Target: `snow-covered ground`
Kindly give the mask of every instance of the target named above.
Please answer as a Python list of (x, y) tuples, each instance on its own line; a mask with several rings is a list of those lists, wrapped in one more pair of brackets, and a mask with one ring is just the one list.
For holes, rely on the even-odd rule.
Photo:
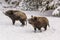
[[(12, 25), (11, 19), (10, 18), (6, 16), (0, 11), (0, 40), (60, 40), (60, 18), (56, 17), (47, 17), (49, 21), (50, 25), (50, 29), (49, 26), (46, 31), (41, 32), (37, 31), (35, 34), (33, 28), (30, 24), (27, 24), (27, 26), (25, 25), (24, 27), (20, 26), (22, 24), (18, 21), (14, 24), (16, 25)], [(40, 14), (38, 13), (34, 14), (36, 12), (32, 12), (28, 13), (30, 12), (25, 12), (28, 17), (28, 18), (32, 15), (34, 15), (38, 16)], [(32, 14), (31, 14), (31, 13), (32, 13)]]

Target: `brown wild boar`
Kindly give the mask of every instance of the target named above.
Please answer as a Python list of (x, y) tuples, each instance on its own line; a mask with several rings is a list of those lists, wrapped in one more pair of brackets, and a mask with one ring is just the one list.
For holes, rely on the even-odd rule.
[(43, 27), (46, 31), (47, 29), (47, 24), (49, 27), (49, 22), (47, 18), (43, 17), (39, 17), (33, 16), (35, 17), (32, 16), (29, 20), (28, 18), (28, 23), (32, 25), (34, 29), (34, 32), (36, 32), (36, 27), (39, 31), (40, 29), (40, 32), (42, 32), (41, 28)]
[(9, 17), (9, 19), (10, 17), (13, 23), (14, 26), (15, 22), (15, 21), (19, 20), (22, 24), (23, 25), (25, 25), (25, 21), (27, 24), (26, 18), (27, 20), (27, 17), (25, 13), (18, 10), (9, 10), (5, 12), (5, 15)]

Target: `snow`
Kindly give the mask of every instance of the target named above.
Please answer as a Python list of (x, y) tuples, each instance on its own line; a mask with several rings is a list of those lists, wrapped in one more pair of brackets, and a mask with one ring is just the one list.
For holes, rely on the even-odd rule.
[[(12, 25), (11, 19), (10, 18), (6, 16), (0, 11), (0, 40), (60, 40), (60, 23), (59, 25), (60, 21), (60, 18), (56, 17), (47, 17), (49, 21), (50, 25), (50, 29), (49, 26), (46, 31), (40, 32), (37, 30), (37, 32), (35, 34), (33, 28), (28, 22), (27, 26), (25, 25), (24, 27), (20, 25), (22, 24), (18, 21), (16, 21), (15, 25)], [(39, 16), (39, 13), (35, 14), (33, 14), (37, 11), (33, 12), (29, 11), (31, 12), (22, 11), (25, 12), (28, 18), (32, 15), (38, 16), (37, 15)], [(32, 13), (32, 14), (31, 15), (31, 13)]]
[[(24, 27), (23, 26), (21, 26), (21, 23), (19, 21), (16, 21), (15, 25), (12, 25), (12, 22), (10, 18), (4, 15), (3, 12), (5, 12), (6, 10), (13, 9), (13, 10), (16, 10), (15, 8), (6, 8), (5, 9), (2, 6), (10, 6), (4, 3), (4, 0), (0, 0), (0, 2), (3, 2), (4, 4), (2, 4), (2, 6), (0, 5), (0, 40), (60, 40), (60, 18), (59, 17), (47, 17), (46, 15), (45, 17), (47, 17), (49, 21), (49, 24), (50, 24), (50, 28), (48, 27), (46, 31), (40, 32), (37, 30), (37, 32), (36, 33), (34, 33), (34, 30), (32, 26), (28, 22), (27, 26), (26, 25)], [(34, 15), (34, 16), (41, 16), (41, 15), (43, 16), (42, 14), (40, 15), (40, 12), (37, 11), (34, 12), (34, 11), (23, 11), (24, 12), (25, 12), (28, 18), (29, 19), (31, 15)], [(57, 9), (60, 9), (60, 7), (53, 11), (52, 15), (59, 14), (59, 12), (57, 11)], [(53, 4), (53, 1), (51, 5)], [(17, 10), (20, 10), (19, 8)], [(19, 5), (22, 6), (22, 5)], [(57, 0), (56, 0), (57, 1)], [(22, 3), (21, 4), (22, 4)], [(41, 9), (42, 10), (42, 9)], [(22, 11), (22, 10), (21, 10)]]

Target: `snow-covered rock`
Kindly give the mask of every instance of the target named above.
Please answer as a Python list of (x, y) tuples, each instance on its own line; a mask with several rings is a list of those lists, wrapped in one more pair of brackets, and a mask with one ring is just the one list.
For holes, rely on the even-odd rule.
[(52, 14), (52, 15), (56, 16), (60, 16), (60, 6), (54, 10)]

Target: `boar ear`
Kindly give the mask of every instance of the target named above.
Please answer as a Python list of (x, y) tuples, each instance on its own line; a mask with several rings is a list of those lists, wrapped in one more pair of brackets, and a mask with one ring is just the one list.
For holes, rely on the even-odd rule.
[(30, 16), (33, 17), (33, 15)]
[(37, 20), (37, 17), (34, 17), (34, 20)]

